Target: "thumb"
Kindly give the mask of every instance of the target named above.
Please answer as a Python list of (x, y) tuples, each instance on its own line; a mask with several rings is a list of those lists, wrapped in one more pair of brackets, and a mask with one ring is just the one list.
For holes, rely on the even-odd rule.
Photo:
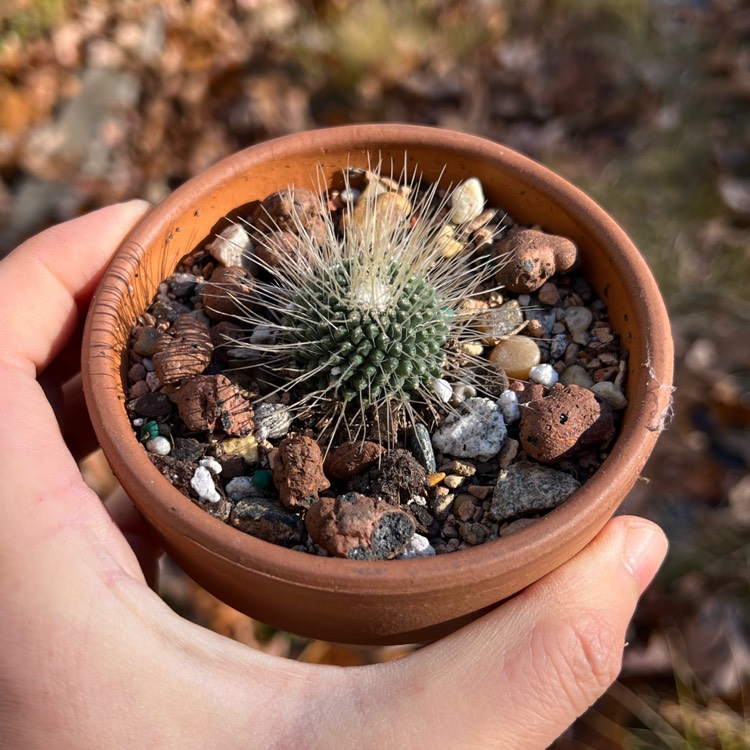
[(377, 728), (385, 733), (379, 746), (421, 747), (522, 748), (526, 750), (546, 747), (601, 695), (616, 678), (620, 670), (626, 628), (639, 597), (655, 574), (667, 551), (667, 541), (659, 527), (635, 516), (613, 519), (589, 546), (566, 564), (477, 622), (408, 658), (385, 665), (388, 669), (370, 671), (370, 694), (389, 722)]

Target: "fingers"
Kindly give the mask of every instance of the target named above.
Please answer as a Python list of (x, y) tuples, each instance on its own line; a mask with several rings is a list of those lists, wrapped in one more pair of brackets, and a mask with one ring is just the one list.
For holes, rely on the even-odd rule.
[(624, 517), (613, 520), (585, 550), (568, 563), (476, 623), (406, 659), (371, 669), (356, 691), (343, 679), (337, 713), (346, 715), (346, 704), (376, 706), (381, 716), (389, 716), (389, 723), (375, 726), (363, 720), (359, 728), (347, 725), (345, 731), (362, 733), (366, 746), (498, 748), (531, 750), (546, 747), (614, 682), (620, 668), (626, 628), (639, 596), (655, 574), (667, 550), (666, 539), (658, 527), (641, 519)]
[(0, 299), (4, 300), (0, 313), (0, 350), (3, 360), (20, 366), (30, 363), (41, 371), (62, 348), (77, 325), (79, 308), (87, 304), (108, 261), (127, 232), (149, 207), (144, 201), (133, 201), (103, 209), (52, 228), (27, 241), (0, 263)]
[(146, 203), (136, 202), (106, 208), (38, 235), (0, 262), (0, 374), (0, 412), (3, 416), (3, 428), (0, 432), (0, 510), (4, 519), (0, 527), (0, 570), (5, 563), (22, 569), (32, 555), (38, 564), (46, 559), (51, 567), (65, 557), (75, 559), (75, 548), (90, 548), (94, 533), (116, 546), (115, 537), (119, 537), (120, 553), (129, 559), (128, 565), (137, 568), (124, 541), (117, 535), (98, 498), (84, 486), (75, 462), (66, 448), (54, 411), (36, 377), (64, 346), (66, 339), (76, 326), (79, 305), (84, 305), (103, 269), (124, 236), (144, 210)]

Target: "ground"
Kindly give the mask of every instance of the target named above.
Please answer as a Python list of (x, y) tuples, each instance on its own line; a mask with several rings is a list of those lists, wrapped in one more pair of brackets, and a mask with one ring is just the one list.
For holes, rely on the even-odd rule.
[[(266, 138), (319, 126), (366, 121), (404, 121), (449, 127), (496, 139), (548, 164), (596, 198), (627, 230), (648, 260), (663, 291), (671, 316), (676, 349), (674, 416), (624, 509), (654, 518), (666, 527), (672, 547), (666, 566), (636, 612), (620, 682), (555, 747), (739, 748), (748, 746), (750, 583), (747, 564), (750, 535), (750, 351), (748, 344), (750, 251), (750, 2), (746, 0), (430, 0), (405, 5), (392, 0), (200, 0), (195, 3), (98, 0), (12, 0), (0, 12), (0, 255), (42, 227), (114, 201), (140, 196), (155, 201), (221, 157)], [(168, 566), (162, 592), (172, 604), (211, 627), (267, 651), (315, 662), (358, 663), (396, 657), (402, 650), (358, 650), (296, 639), (257, 624), (221, 605)], [(86, 476), (104, 493), (110, 481), (99, 458), (86, 463)]]

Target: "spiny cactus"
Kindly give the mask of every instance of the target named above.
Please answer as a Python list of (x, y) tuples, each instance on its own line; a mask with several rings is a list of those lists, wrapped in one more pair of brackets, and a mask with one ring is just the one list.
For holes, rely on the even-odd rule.
[(283, 337), (286, 342), (297, 345), (292, 349), (294, 358), (302, 369), (316, 373), (314, 381), (318, 389), (331, 388), (332, 394), (348, 402), (359, 400), (366, 405), (380, 401), (384, 397), (407, 399), (430, 381), (441, 376), (445, 357), (443, 349), (447, 339), (454, 311), (440, 298), (434, 285), (419, 274), (398, 285), (399, 268), (396, 263), (387, 264), (380, 282), (382, 300), (361, 298), (353, 286), (351, 264), (343, 263), (336, 268), (327, 269), (310, 279), (295, 297), (287, 317), (288, 329)]
[[(417, 180), (397, 183), (386, 178), (384, 187), (378, 172), (369, 174), (369, 182), (357, 203), (349, 202), (339, 217), (331, 213), (320, 196), (291, 187), (283, 200), (266, 201), (257, 212), (253, 227), (256, 250), (250, 258), (268, 277), (254, 285), (253, 300), (242, 301), (244, 323), (256, 327), (253, 336), (236, 344), (255, 350), (285, 373), (286, 381), (276, 390), (295, 391), (294, 406), (327, 403), (340, 406), (339, 418), (350, 403), (360, 410), (386, 402), (435, 401), (433, 382), (443, 375), (456, 351), (448, 345), (463, 337), (476, 339), (476, 333), (467, 332), (468, 318), (459, 309), (491, 275), (497, 262), (476, 252), (468, 241), (463, 252), (455, 253), (455, 226), (449, 222), (451, 193), (440, 198), (435, 184), (422, 191)], [(316, 218), (300, 214), (301, 206)], [(446, 252), (446, 242), (454, 242), (451, 252)], [(272, 212), (280, 210), (287, 212), (281, 218)], [(471, 364), (487, 367), (485, 360)]]

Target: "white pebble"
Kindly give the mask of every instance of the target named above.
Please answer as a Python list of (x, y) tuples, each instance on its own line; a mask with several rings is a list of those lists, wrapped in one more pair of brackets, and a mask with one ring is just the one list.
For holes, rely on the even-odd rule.
[(235, 500), (240, 500), (257, 494), (257, 490), (250, 476), (238, 476), (229, 481), (226, 486), (226, 492), (230, 499)]
[(553, 386), (558, 380), (558, 374), (550, 364), (539, 364), (529, 369), (529, 379), (533, 382), (549, 387)]
[(451, 195), (451, 210), (449, 216), (450, 221), (456, 224), (462, 224), (472, 220), (480, 215), (484, 207), (485, 199), (481, 183), (478, 178), (472, 177), (457, 186)]
[(421, 557), (428, 557), (436, 555), (436, 551), (427, 538), (421, 535), (415, 533), (406, 545), (401, 553), (397, 557), (397, 559), (407, 559)]
[(459, 382), (453, 385), (452, 389), (453, 393), (451, 399), (451, 403), (456, 404), (462, 403), (467, 399), (476, 396), (476, 389), (471, 385)]
[(145, 443), (145, 446), (148, 451), (154, 454), (164, 456), (169, 454), (171, 450), (171, 443), (165, 436), (158, 436)]
[(239, 224), (232, 224), (224, 229), (206, 248), (213, 258), (225, 266), (242, 266), (244, 257), (252, 250), (251, 240), (247, 232)]
[(623, 410), (627, 405), (627, 399), (620, 388), (610, 381), (602, 381), (591, 386), (590, 390), (611, 406), (615, 410)]
[(138, 418), (134, 418), (132, 421), (132, 425), (135, 427), (140, 427), (146, 422), (145, 418), (139, 417)]
[(487, 398), (469, 398), (454, 412), (447, 416), (444, 423), (434, 434), (432, 438), (433, 446), (443, 453), (460, 458), (476, 458), (482, 461), (488, 460), (499, 452), (508, 434), (499, 405)]
[(209, 502), (216, 503), (220, 501), (221, 497), (216, 489), (212, 475), (208, 468), (202, 466), (198, 466), (190, 482), (192, 488), (202, 500)]
[(213, 471), (213, 473), (217, 474), (221, 473), (223, 467), (215, 458), (211, 457), (207, 457), (199, 461), (199, 465)]
[(518, 397), (516, 392), (508, 389), (502, 392), (498, 398), (498, 405), (506, 423), (512, 423), (520, 419), (520, 407), (518, 401)]
[(147, 372), (146, 379), (146, 383), (151, 391), (157, 391), (161, 386), (161, 382), (159, 378), (155, 372)]
[(433, 380), (431, 384), (432, 389), (435, 395), (441, 402), (446, 403), (450, 400), (453, 395), (453, 389), (449, 382), (441, 378)]

